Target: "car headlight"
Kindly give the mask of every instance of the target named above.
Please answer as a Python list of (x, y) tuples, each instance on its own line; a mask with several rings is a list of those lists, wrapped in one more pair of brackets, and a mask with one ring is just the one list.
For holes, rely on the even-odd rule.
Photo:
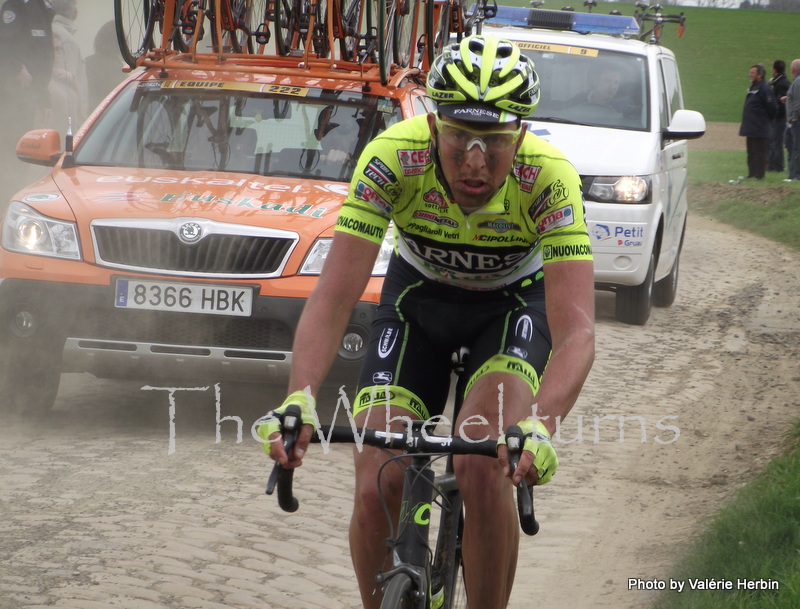
[(594, 176), (583, 178), (583, 189), (589, 199), (600, 202), (625, 203), (646, 203), (650, 201), (649, 179), (638, 176)]
[(13, 201), (9, 206), (4, 220), (2, 236), (2, 245), (7, 250), (27, 254), (79, 260), (81, 259), (76, 226), (74, 223), (44, 216), (32, 208), (18, 201)]
[[(330, 250), (332, 238), (318, 238), (307, 255), (305, 260), (300, 270), (300, 274), (320, 275), (325, 260)], [(393, 235), (391, 226), (387, 231), (379, 251), (372, 273), (373, 276), (381, 276), (385, 275), (387, 270), (389, 261), (393, 250)]]

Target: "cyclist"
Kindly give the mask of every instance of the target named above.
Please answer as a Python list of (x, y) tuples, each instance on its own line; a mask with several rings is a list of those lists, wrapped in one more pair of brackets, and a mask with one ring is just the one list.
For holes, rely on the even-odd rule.
[[(559, 150), (527, 131), (521, 120), (533, 112), (539, 100), (539, 81), (532, 62), (511, 42), (488, 36), (471, 36), (445, 49), (431, 67), (426, 86), (438, 112), (405, 120), (376, 136), (361, 155), (320, 280), (305, 308), (296, 333), (289, 397), (276, 415), (291, 402), (303, 406), (303, 430), (293, 454), (285, 455), (272, 423), (259, 425), (258, 432), (271, 456), (290, 468), (300, 464), (313, 428), (313, 399), (331, 364), (352, 309), (364, 289), (389, 222), (394, 222), (395, 250), (388, 269), (353, 410), (357, 425), (378, 427), (405, 417), (425, 419), (441, 414), (450, 382), (451, 352), (463, 344), (470, 348), (467, 391), (454, 431), (473, 438), (498, 437), (506, 426), (517, 421), (532, 435), (517, 471), (509, 472), (503, 445), (498, 460), (464, 456), (454, 464), (466, 507), (463, 553), (470, 606), (492, 609), (506, 607), (513, 583), (519, 535), (510, 481), (548, 482), (558, 463), (549, 439), (559, 417), (565, 416), (575, 402), (594, 358), (594, 302), (592, 257), (584, 218), (580, 179)], [(376, 472), (386, 458), (380, 450), (355, 450), (356, 496), (350, 531), (351, 552), (365, 608), (380, 606), (375, 577), (386, 561), (387, 522), (380, 506)], [(393, 467), (381, 477), (393, 510), (399, 511), (402, 472)]]

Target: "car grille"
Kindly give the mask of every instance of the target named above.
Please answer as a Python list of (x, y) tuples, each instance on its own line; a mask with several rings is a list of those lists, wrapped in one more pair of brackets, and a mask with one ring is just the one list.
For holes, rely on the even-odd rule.
[(183, 243), (173, 231), (146, 228), (94, 225), (95, 241), (99, 260), (113, 266), (128, 268), (179, 272), (188, 274), (243, 275), (271, 275), (280, 270), (294, 243), (293, 238), (253, 235), (211, 234), (195, 243)]

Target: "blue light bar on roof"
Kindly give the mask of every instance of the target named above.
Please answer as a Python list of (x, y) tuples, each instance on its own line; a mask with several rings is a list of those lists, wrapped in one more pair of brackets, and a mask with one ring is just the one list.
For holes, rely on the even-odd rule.
[(489, 24), (561, 30), (569, 30), (582, 33), (600, 33), (624, 36), (636, 36), (639, 32), (639, 26), (634, 18), (617, 15), (607, 15), (543, 9), (498, 6), (496, 16), (486, 21)]

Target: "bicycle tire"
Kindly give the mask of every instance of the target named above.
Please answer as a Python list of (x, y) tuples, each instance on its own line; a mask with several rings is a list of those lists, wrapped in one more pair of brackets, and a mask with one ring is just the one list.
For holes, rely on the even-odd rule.
[(341, 59), (347, 61), (356, 61), (361, 30), (361, 20), (362, 22), (364, 0), (340, 0), (340, 8), (341, 8), (339, 29), (341, 34), (339, 38), (340, 53)]
[(392, 42), (393, 60), (396, 65), (403, 68), (407, 67), (412, 63), (415, 47), (415, 42), (414, 37), (416, 30), (416, 25), (418, 14), (418, 0), (395, 0), (395, 16), (393, 26), (394, 29)]
[(298, 0), (275, 0), (274, 19), (276, 43), (276, 51), (278, 55), (285, 56), (289, 55), (296, 45), (295, 40), (295, 35), (298, 28), (298, 22), (300, 6)]
[(123, 59), (129, 67), (135, 68), (139, 59), (153, 48), (153, 36), (156, 18), (159, 12), (156, 6), (161, 0), (114, 0), (115, 29), (119, 48)]
[(458, 491), (451, 491), (442, 496), (442, 511), (434, 556), (432, 565), (440, 575), (444, 591), (444, 602), (441, 609), (467, 609), (467, 601), (461, 550), (461, 541), (463, 530), (463, 501)]
[(397, 0), (378, 0), (377, 30), (378, 40), (378, 46), (377, 50), (380, 78), (383, 85), (387, 85), (390, 73), (393, 43), (395, 8)]
[(405, 573), (398, 573), (391, 578), (385, 587), (380, 609), (414, 609), (415, 605), (411, 597), (412, 583), (410, 576)]

